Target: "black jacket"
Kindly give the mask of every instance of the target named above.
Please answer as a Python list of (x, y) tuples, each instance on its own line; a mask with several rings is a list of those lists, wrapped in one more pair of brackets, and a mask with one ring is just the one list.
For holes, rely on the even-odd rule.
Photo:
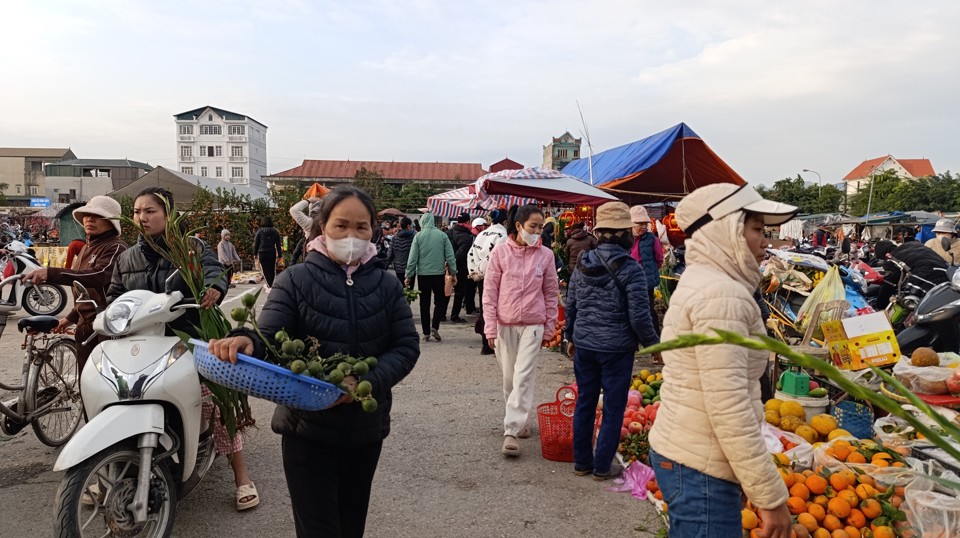
[(475, 237), (471, 231), (466, 226), (459, 224), (454, 224), (447, 232), (454, 250), (458, 272), (465, 276), (467, 272), (467, 258)]
[(282, 245), (279, 233), (272, 227), (263, 227), (258, 230), (255, 236), (253, 249), (256, 254), (276, 255), (279, 258), (282, 254)]
[[(141, 236), (136, 245), (123, 251), (116, 262), (110, 285), (107, 291), (107, 302), (110, 303), (124, 293), (131, 290), (148, 290), (159, 294), (165, 290), (165, 281), (168, 276), (176, 272), (174, 265), (154, 251)], [(228, 286), (227, 277), (223, 266), (218, 262), (217, 254), (204, 245), (204, 249), (201, 255), (205, 284), (221, 292), (220, 302), (225, 297)], [(173, 329), (195, 335), (192, 325), (199, 326), (199, 312), (195, 309), (191, 309), (168, 325), (168, 334)], [(188, 302), (192, 299), (192, 292), (178, 273), (171, 282), (172, 290), (181, 291)]]
[(390, 244), (390, 250), (387, 263), (388, 268), (392, 268), (396, 273), (405, 273), (408, 257), (415, 233), (412, 229), (408, 230), (401, 230), (395, 234)]
[[(282, 328), (294, 339), (317, 338), (321, 344), (320, 355), (326, 357), (341, 351), (357, 357), (375, 356), (379, 364), (363, 377), (373, 384), (378, 410), (373, 413), (364, 413), (359, 403), (342, 404), (320, 412), (307, 412), (277, 405), (271, 427), (278, 434), (301, 436), (328, 446), (352, 447), (373, 443), (386, 437), (390, 432), (391, 389), (414, 368), (420, 353), (418, 335), (401, 284), (394, 274), (385, 270), (383, 262), (375, 259), (361, 265), (351, 276), (353, 285), (348, 285), (346, 275), (341, 267), (319, 252), (310, 251), (304, 263), (290, 267), (279, 275), (257, 320), (261, 330), (269, 339)], [(250, 336), (255, 343), (254, 356), (267, 357), (264, 343), (251, 331), (242, 329), (237, 331)]]

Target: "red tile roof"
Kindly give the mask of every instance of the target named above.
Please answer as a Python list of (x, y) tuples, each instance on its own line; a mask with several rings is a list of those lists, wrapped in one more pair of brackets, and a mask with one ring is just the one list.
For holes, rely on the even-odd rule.
[(935, 175), (934, 169), (929, 159), (897, 159), (889, 155), (880, 157), (864, 161), (844, 177), (844, 181), (863, 179), (867, 178), (873, 171), (877, 167), (888, 159), (892, 159), (898, 163), (912, 176), (917, 178)]
[(352, 179), (361, 168), (381, 173), (386, 180), (454, 181), (471, 182), (487, 173), (479, 163), (402, 162), (355, 161), (345, 160), (304, 160), (301, 166), (271, 175), (273, 177), (322, 179)]
[(508, 158), (502, 160), (497, 162), (490, 165), (489, 169), (491, 173), (499, 172), (505, 170), (517, 170), (525, 168), (523, 165), (519, 163)]

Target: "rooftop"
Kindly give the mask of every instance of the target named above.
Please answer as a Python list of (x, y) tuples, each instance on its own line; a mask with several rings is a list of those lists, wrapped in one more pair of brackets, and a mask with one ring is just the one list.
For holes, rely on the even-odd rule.
[(174, 115), (177, 120), (195, 120), (204, 112), (209, 109), (216, 113), (227, 120), (234, 121), (240, 121), (248, 119), (265, 127), (268, 127), (251, 117), (245, 115), (232, 112), (208, 105), (202, 107), (177, 114)]
[(125, 167), (143, 169), (149, 171), (154, 168), (150, 165), (142, 162), (134, 161), (127, 159), (71, 159), (48, 164), (51, 166), (67, 166), (90, 167), (106, 168)]
[(28, 157), (51, 158), (62, 158), (68, 154), (72, 155), (70, 148), (0, 148), (0, 157)]
[(268, 176), (270, 177), (285, 178), (310, 178), (314, 179), (331, 178), (352, 179), (361, 168), (382, 174), (384, 179), (401, 180), (411, 180), (440, 181), (461, 180), (465, 183), (473, 181), (487, 173), (479, 163), (403, 162), (358, 161), (342, 160), (304, 160), (300, 166)]
[(844, 177), (844, 181), (847, 181), (867, 178), (875, 169), (887, 161), (892, 160), (898, 163), (913, 177), (923, 177), (932, 176), (936, 174), (932, 165), (929, 159), (899, 159), (895, 158), (891, 155), (886, 155), (881, 157), (865, 160)]

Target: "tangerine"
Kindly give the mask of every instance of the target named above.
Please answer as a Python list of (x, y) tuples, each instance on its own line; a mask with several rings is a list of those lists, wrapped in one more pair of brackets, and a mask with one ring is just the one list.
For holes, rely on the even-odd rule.
[(850, 526), (852, 526), (859, 529), (865, 527), (867, 524), (867, 520), (864, 513), (858, 509), (852, 508), (850, 512), (846, 519), (846, 523)]
[(861, 499), (873, 498), (878, 494), (877, 490), (872, 486), (868, 484), (859, 484), (855, 489), (857, 496)]
[(831, 538), (831, 531), (821, 527), (817, 529), (812, 533), (812, 538)]
[(796, 481), (789, 491), (791, 496), (798, 497), (805, 501), (809, 500), (810, 496), (810, 491), (804, 483), (796, 483)]
[(865, 517), (870, 520), (879, 517), (882, 513), (882, 506), (880, 502), (872, 497), (864, 500), (860, 505), (860, 509)]
[(793, 496), (788, 498), (787, 505), (789, 510), (792, 515), (797, 515), (806, 511), (806, 502), (801, 498)]
[(843, 529), (848, 538), (861, 538), (861, 534), (859, 529), (853, 526), (848, 526)]
[(757, 515), (752, 511), (747, 509), (743, 509), (741, 513), (742, 519), (742, 527), (747, 530), (751, 530), (757, 528), (759, 525), (759, 519)]
[(846, 532), (841, 528), (842, 529), (837, 529), (831, 532), (831, 538), (849, 538)]
[(817, 495), (824, 494), (828, 485), (827, 480), (821, 476), (817, 475), (811, 475), (805, 480), (805, 484), (811, 494)]
[(844, 528), (839, 519), (835, 516), (831, 514), (827, 514), (822, 523), (822, 527), (829, 531), (831, 531)]
[(797, 515), (797, 523), (803, 526), (807, 530), (812, 532), (819, 528), (819, 523), (815, 517), (812, 514), (804, 512)]
[(859, 452), (855, 451), (850, 453), (846, 460), (848, 463), (863, 464), (867, 462), (866, 458)]
[(819, 504), (814, 503), (810, 503), (807, 507), (807, 512), (814, 517), (817, 522), (819, 523), (823, 521), (826, 515), (825, 508)]
[(820, 494), (815, 497), (814, 496), (813, 503), (825, 508), (827, 505), (828, 501), (828, 497), (825, 495)]
[(879, 526), (873, 530), (873, 534), (874, 538), (895, 538), (895, 534), (893, 529), (888, 526)]
[(828, 501), (827, 511), (832, 515), (838, 518), (845, 518), (850, 514), (851, 508), (847, 501), (840, 497), (836, 497)]
[(858, 506), (860, 502), (860, 500), (856, 493), (850, 489), (849, 489), (837, 492), (836, 498), (840, 498), (847, 502), (850, 508), (854, 508)]

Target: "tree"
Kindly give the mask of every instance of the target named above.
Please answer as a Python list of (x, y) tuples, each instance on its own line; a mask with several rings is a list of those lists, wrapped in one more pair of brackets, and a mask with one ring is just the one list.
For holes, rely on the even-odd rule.
[(857, 215), (866, 215), (868, 208), (871, 214), (896, 210), (897, 203), (895, 194), (902, 180), (894, 170), (887, 170), (880, 174), (872, 176), (869, 184), (851, 197), (848, 202), (850, 213)]

